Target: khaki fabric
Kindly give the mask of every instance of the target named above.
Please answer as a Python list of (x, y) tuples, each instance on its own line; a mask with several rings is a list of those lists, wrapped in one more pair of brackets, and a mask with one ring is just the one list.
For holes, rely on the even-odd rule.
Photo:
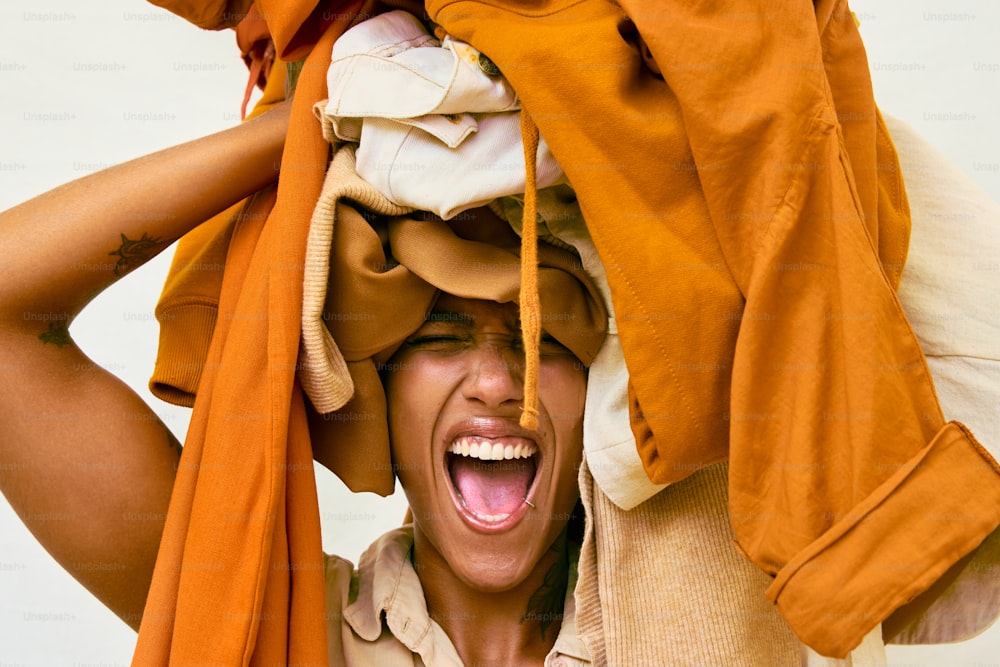
[[(642, 3), (631, 15), (664, 80), (649, 73), (637, 48), (624, 40), (625, 10), (604, 2), (551, 2), (512, 10), (465, 1), (429, 3), (430, 15), (491, 57), (509, 77), (576, 188), (609, 277), (633, 384), (633, 425), (646, 468), (655, 480), (675, 482), (716, 461), (731, 457), (729, 504), (738, 543), (758, 567), (778, 578), (769, 593), (800, 635), (824, 653), (844, 656), (869, 628), (937, 580), (1000, 523), (996, 463), (960, 425), (943, 425), (925, 364), (893, 295), (906, 255), (907, 203), (891, 143), (871, 99), (860, 41), (845, 2), (787, 3), (764, 2)], [(304, 23), (326, 11), (289, 1), (287, 11), (274, 11), (280, 54), (291, 56)], [(311, 142), (309, 158), (296, 161), (298, 196), (310, 203), (319, 194), (323, 144)], [(239, 361), (261, 374), (268, 363), (295, 365), (287, 314), (281, 314), (267, 363)], [(175, 596), (155, 583), (149, 624), (173, 627)], [(186, 611), (198, 586), (205, 586), (210, 601), (226, 600), (222, 575), (189, 577)], [(186, 532), (169, 527), (163, 550), (172, 560), (157, 572), (174, 577)], [(277, 367), (277, 431), (281, 432), (289, 370)], [(250, 564), (224, 574), (242, 590), (262, 572)], [(249, 262), (252, 235), (233, 239), (229, 253)], [(229, 623), (252, 644), (260, 616)], [(218, 16), (228, 9), (218, 3), (171, 3), (182, 11), (190, 5)], [(217, 636), (213, 623), (186, 624), (178, 631)], [(298, 255), (293, 252), (271, 266), (292, 273)], [(202, 517), (194, 542), (209, 534), (213, 522)], [(267, 474), (279, 494), (287, 480)], [(262, 466), (286, 465), (281, 452)], [(193, 494), (190, 478), (175, 495)], [(262, 310), (249, 307), (242, 316), (260, 318)], [(225, 482), (208, 496), (224, 499)], [(204, 610), (193, 607), (193, 618), (204, 621)], [(289, 619), (279, 605), (278, 624)], [(250, 608), (260, 610), (256, 589)], [(271, 242), (289, 230), (268, 233)]]
[[(387, 435), (380, 440), (354, 440), (359, 422), (318, 418), (307, 406), (296, 376), (302, 321), (307, 239), (314, 210), (327, 211), (321, 201), (330, 148), (311, 109), (325, 95), (325, 74), (334, 40), (356, 18), (356, 14), (324, 14), (335, 19), (305, 60), (296, 90), (277, 190), (259, 196), (261, 215), (242, 216), (231, 230), (210, 347), (198, 378), (194, 411), (175, 485), (134, 657), (133, 665), (202, 664), (325, 664), (326, 656), (321, 540), (311, 445), (315, 439), (319, 458), (330, 450), (368, 474), (366, 483), (386, 494), (392, 490)], [(480, 241), (478, 253), (464, 262), (426, 263), (435, 248), (450, 250), (449, 261), (462, 257), (458, 236), (440, 221), (397, 219), (390, 225), (390, 244), (401, 262), (411, 262), (418, 274), (427, 277), (440, 270), (441, 285), (462, 296), (461, 286), (485, 285), (489, 293), (464, 294), (503, 301), (517, 298), (520, 270), (518, 255), (495, 246), (518, 247), (517, 239), (506, 224), (466, 224), (468, 238)], [(384, 294), (371, 339), (362, 340), (334, 331), (349, 356), (376, 340), (379, 345), (349, 358), (358, 362), (355, 400), (383, 406), (380, 420), (361, 424), (361, 437), (385, 432), (384, 401), (372, 354), (402, 341), (393, 305), (408, 306), (406, 321), (415, 331), (430, 306), (436, 290), (420, 278), (412, 277), (388, 288), (411, 287), (412, 293), (358, 292), (358, 299)], [(597, 353), (607, 320), (598, 295), (571, 276), (577, 290), (568, 289), (565, 268), (587, 281), (572, 254), (554, 248), (539, 260), (551, 269), (540, 282), (541, 291), (556, 295), (553, 312), (564, 313), (563, 305), (591, 313), (596, 328), (564, 326), (565, 336), (551, 332), (586, 358)], [(330, 274), (349, 300), (353, 291), (409, 272), (383, 259), (341, 280), (336, 268), (356, 259), (354, 248), (340, 250)], [(336, 231), (373, 252), (382, 252), (381, 240), (360, 212), (351, 208), (355, 225), (338, 224)], [(332, 313), (358, 312), (354, 308), (334, 303)], [(477, 281), (474, 265), (491, 278)], [(223, 237), (213, 244), (216, 251), (226, 245)], [(362, 414), (372, 414), (368, 403), (362, 402)], [(208, 332), (211, 323), (204, 321), (198, 331)], [(359, 16), (376, 10), (371, 2)], [(352, 471), (338, 470), (353, 481)], [(495, 282), (498, 270), (507, 280)]]
[(594, 652), (597, 664), (620, 665), (724, 665), (731, 667), (877, 667), (887, 664), (880, 630), (877, 626), (844, 660), (823, 658), (803, 645), (763, 594), (771, 579), (732, 549), (733, 533), (728, 521), (727, 494), (728, 469), (725, 463), (710, 466), (665, 489), (628, 512), (618, 507), (597, 486), (588, 462), (581, 469), (580, 484), (588, 519), (579, 569), (577, 590), (579, 635)]
[[(428, 611), (423, 589), (410, 557), (413, 542), (412, 525), (406, 525), (382, 536), (364, 552), (355, 570), (350, 562), (335, 556), (327, 557), (325, 571), (330, 665), (349, 667), (370, 667), (377, 665), (428, 667), (462, 667), (462, 661), (449, 637)], [(575, 605), (573, 592), (577, 579), (576, 557), (578, 549), (571, 543), (567, 593), (558, 635), (544, 662), (545, 667), (588, 667), (592, 664), (585, 646), (577, 635)]]
[[(354, 145), (344, 144), (334, 156), (311, 223), (306, 256), (300, 378), (314, 408), (310, 420), (315, 457), (340, 476), (352, 490), (391, 494), (394, 488), (384, 393), (378, 372), (405, 339), (421, 326), (441, 291), (467, 298), (517, 303), (521, 281), (520, 240), (507, 223), (485, 208), (473, 209), (448, 223), (431, 214), (399, 215), (402, 211), (356, 174)], [(605, 336), (607, 317), (602, 298), (575, 254), (543, 242), (538, 249), (538, 282), (543, 328), (589, 366), (595, 357)]]
[[(909, 189), (913, 223), (909, 258), (899, 289), (901, 301), (925, 351), (944, 414), (971, 426), (995, 458), (1000, 452), (1000, 297), (994, 267), (1000, 252), (1000, 205), (910, 126), (887, 115), (886, 122), (899, 153), (900, 163)], [(894, 643), (920, 644), (959, 641), (974, 637), (996, 620), (1000, 606), (1000, 531), (995, 531), (970, 557), (963, 560), (924, 594), (893, 616), (893, 623), (885, 626), (886, 636)], [(941, 513), (942, 522), (950, 519)]]
[(600, 490), (586, 465), (581, 471), (581, 492), (589, 519), (579, 565), (580, 576), (577, 588), (578, 631), (594, 655), (596, 665), (725, 665), (735, 667), (774, 667), (799, 664), (802, 647), (793, 632), (763, 595), (770, 578), (732, 549), (732, 533), (727, 514), (727, 465), (721, 462), (668, 487), (630, 511), (620, 510)]

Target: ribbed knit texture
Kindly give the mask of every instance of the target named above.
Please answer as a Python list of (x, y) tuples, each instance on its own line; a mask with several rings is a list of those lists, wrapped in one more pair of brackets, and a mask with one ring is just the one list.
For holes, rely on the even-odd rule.
[(726, 510), (728, 467), (725, 463), (709, 467), (666, 489), (627, 513), (613, 504), (594, 483), (586, 464), (580, 471), (581, 492), (588, 515), (576, 593), (579, 633), (593, 654), (596, 665), (641, 665), (758, 667), (799, 665), (803, 647), (763, 593), (771, 580), (736, 552)]
[[(630, 421), (645, 472), (656, 483), (679, 482), (702, 467), (729, 459), (729, 517), (742, 552), (770, 576), (792, 567), (768, 594), (800, 638), (823, 654), (845, 658), (877, 625), (1000, 526), (994, 498), (1000, 498), (1000, 469), (982, 476), (984, 457), (970, 438), (947, 455), (920, 458), (929, 442), (950, 446), (963, 429), (944, 423), (922, 353), (895, 295), (890, 268), (902, 264), (909, 221), (890, 141), (881, 141), (864, 49), (845, 0), (782, 4), (728, 0), (704, 2), (540, 0), (530, 6), (503, 0), (428, 0), (428, 13), (441, 27), (483, 52), (505, 73), (573, 186), (608, 278), (629, 379)], [(911, 504), (940, 503), (942, 494), (966, 509), (952, 522), (913, 522)], [(621, 37), (625, 10), (659, 65), (662, 81), (645, 69), (639, 49)], [(888, 545), (863, 510), (896, 491), (906, 492), (875, 511), (884, 524), (902, 526)], [(817, 547), (835, 547), (840, 568), (829, 569)], [(981, 479), (974, 494), (960, 479)], [(892, 475), (897, 470), (913, 471), (912, 479)]]
[[(451, 224), (432, 216), (408, 215), (360, 177), (356, 170), (355, 146), (346, 143), (337, 148), (310, 225), (305, 262), (299, 378), (317, 412), (311, 412), (310, 429), (314, 457), (342, 478), (352, 490), (391, 494), (395, 484), (389, 448), (385, 394), (378, 370), (406, 338), (422, 326), (440, 290), (450, 294), (505, 303), (516, 302), (520, 293), (522, 264), (516, 251), (522, 242), (506, 223), (485, 208), (471, 209), (462, 220)], [(541, 310), (535, 320), (546, 320), (546, 331), (588, 365), (593, 361), (604, 338), (607, 316), (597, 290), (580, 265), (578, 256), (545, 243), (530, 243), (535, 252), (536, 297)], [(345, 394), (354, 389), (349, 401), (344, 404)], [(385, 217), (372, 221), (373, 213)]]
[(352, 152), (342, 150), (331, 163), (324, 182), (323, 191), (312, 216), (306, 248), (303, 299), (301, 351), (299, 363), (299, 381), (318, 413), (329, 413), (342, 408), (353, 395), (354, 387), (347, 364), (324, 321), (323, 317), (330, 273), (330, 259), (337, 208), (343, 200), (351, 200), (367, 210), (384, 215), (397, 216), (412, 211), (393, 203), (358, 178)]

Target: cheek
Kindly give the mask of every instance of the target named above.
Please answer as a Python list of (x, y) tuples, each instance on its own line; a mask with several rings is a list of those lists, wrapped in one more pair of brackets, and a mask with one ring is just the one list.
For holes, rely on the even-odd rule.
[(427, 423), (426, 417), (433, 408), (426, 390), (426, 380), (419, 366), (414, 366), (404, 359), (393, 359), (394, 369), (383, 378), (386, 397), (389, 439), (393, 469), (408, 499), (410, 507), (421, 508), (424, 504), (426, 493), (425, 475), (419, 473), (427, 468), (430, 448), (428, 444), (432, 430), (432, 423)]
[(430, 442), (434, 426), (446, 402), (449, 393), (448, 368), (415, 355), (412, 357), (404, 356), (392, 359), (394, 369), (383, 378), (386, 400), (390, 444), (393, 459), (398, 465), (430, 452)]
[(546, 397), (545, 406), (551, 420), (558, 449), (556, 477), (557, 513), (568, 513), (579, 496), (577, 476), (583, 450), (583, 416), (586, 397), (587, 378), (585, 369), (575, 361), (555, 365), (542, 374), (540, 381), (545, 388)]
[[(392, 457), (395, 462), (405, 461), (408, 453), (414, 450), (409, 441), (417, 437), (421, 429), (419, 416), (426, 413), (429, 407), (423, 401), (427, 394), (417, 391), (421, 381), (419, 373), (407, 369), (393, 371), (384, 378), (389, 435)], [(405, 365), (405, 361), (395, 362), (400, 366)]]
[(542, 365), (539, 381), (540, 398), (544, 404), (556, 433), (565, 438), (573, 431), (579, 431), (576, 435), (577, 439), (582, 438), (582, 425), (584, 408), (586, 399), (587, 375), (585, 368), (576, 360), (557, 360)]

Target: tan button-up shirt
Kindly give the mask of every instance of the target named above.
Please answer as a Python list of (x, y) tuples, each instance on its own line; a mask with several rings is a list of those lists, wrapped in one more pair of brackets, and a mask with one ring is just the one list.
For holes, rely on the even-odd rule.
[[(361, 665), (365, 667), (408, 665), (416, 667), (461, 667), (463, 663), (450, 639), (440, 625), (430, 617), (420, 581), (409, 557), (413, 542), (412, 527), (406, 526), (382, 535), (362, 556), (356, 570), (348, 560), (329, 555), (326, 560), (326, 588), (329, 661), (331, 665)], [(577, 579), (576, 558), (571, 558), (569, 582), (561, 628), (554, 645), (545, 660), (545, 667), (589, 667), (592, 663), (587, 649), (577, 635), (573, 592)]]

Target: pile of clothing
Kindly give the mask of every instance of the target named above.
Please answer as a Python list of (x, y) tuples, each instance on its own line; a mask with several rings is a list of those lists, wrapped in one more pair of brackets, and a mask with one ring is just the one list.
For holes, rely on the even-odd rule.
[[(579, 631), (597, 663), (623, 664), (641, 640), (644, 660), (733, 664), (785, 662), (806, 646), (822, 655), (865, 661), (886, 636), (908, 641), (945, 641), (976, 632), (996, 618), (998, 539), (987, 539), (1000, 524), (1000, 466), (961, 423), (944, 421), (922, 349), (898, 298), (912, 219), (894, 145), (874, 101), (857, 25), (844, 0), (792, 3), (777, 14), (771, 3), (721, 0), (701, 3), (552, 0), (525, 7), (521, 3), (436, 0), (400, 11), (369, 0), (314, 5), (296, 0), (257, 0), (276, 52), (259, 112), (285, 96), (282, 65), (301, 60), (280, 181), (231, 215), (217, 217), (184, 239), (158, 310), (165, 326), (153, 389), (195, 409), (137, 650), (138, 665), (194, 660), (322, 663), (326, 656), (322, 569), (312, 458), (329, 465), (353, 490), (393, 491), (376, 367), (400, 340), (365, 340), (372, 321), (344, 306), (364, 283), (393, 273), (406, 259), (350, 252), (339, 223), (431, 212), (428, 230), (484, 209), (521, 232), (522, 277), (502, 289), (527, 312), (545, 313), (545, 256), (529, 260), (546, 243), (573, 247), (598, 291), (556, 308), (580, 315), (580, 348), (591, 364), (581, 491), (591, 520), (581, 556), (577, 616)], [(160, 2), (203, 27), (224, 28), (246, 14), (248, 3)], [(224, 569), (184, 569), (184, 562), (215, 562), (231, 557)], [(220, 521), (222, 510), (248, 517), (238, 526)], [(218, 609), (249, 609), (246, 615), (220, 614)]]

